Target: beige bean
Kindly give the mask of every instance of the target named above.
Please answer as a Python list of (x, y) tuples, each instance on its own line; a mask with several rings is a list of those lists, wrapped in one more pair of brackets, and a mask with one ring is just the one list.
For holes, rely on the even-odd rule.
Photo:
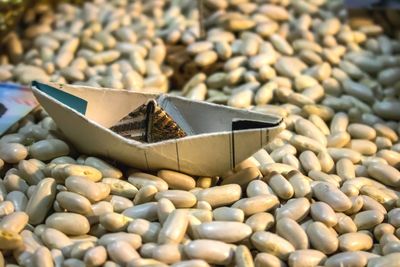
[(283, 177), (284, 176), (276, 172), (271, 172), (269, 175), (268, 184), (273, 190), (276, 194), (279, 197), (283, 199), (290, 199), (294, 194), (294, 190), (292, 186), (287, 179)]
[(238, 90), (233, 94), (230, 97), (227, 102), (228, 106), (231, 106), (237, 108), (248, 108), (251, 104), (253, 97), (254, 92), (249, 89), (244, 89), (246, 90)]
[(198, 54), (196, 56), (194, 60), (197, 65), (201, 67), (206, 67), (215, 63), (218, 58), (218, 56), (216, 52), (212, 50), (207, 50), (202, 52), (201, 52)]
[(387, 212), (384, 206), (374, 199), (366, 195), (362, 195), (363, 201), (364, 202), (363, 207), (364, 210), (374, 210), (381, 213), (385, 215)]
[(163, 223), (171, 212), (174, 210), (175, 210), (175, 206), (173, 204), (169, 199), (163, 198), (158, 201), (157, 211), (157, 215), (160, 222)]
[(240, 44), (239, 50), (242, 55), (249, 56), (253, 56), (258, 53), (260, 42), (259, 38), (257, 35), (249, 34), (244, 34), (242, 37), (242, 41)]
[(118, 213), (120, 213), (124, 211), (124, 210), (133, 206), (134, 205), (132, 201), (127, 198), (119, 196), (113, 195), (114, 196), (109, 196), (106, 200), (110, 202), (113, 207), (113, 210)]
[(325, 135), (311, 122), (302, 118), (299, 118), (295, 123), (295, 129), (298, 134), (306, 136), (312, 138), (316, 140), (323, 145), (327, 145), (327, 141)]
[(387, 255), (395, 252), (399, 252), (400, 244), (400, 242), (398, 241), (390, 241), (392, 242), (388, 242), (383, 246), (382, 251), (383, 255)]
[(46, 219), (46, 226), (56, 229), (68, 235), (82, 235), (88, 233), (90, 229), (89, 221), (83, 216), (79, 214), (73, 213), (54, 213)]
[(167, 170), (160, 170), (157, 174), (157, 176), (161, 178), (165, 181), (166, 181), (168, 185), (171, 189), (186, 190), (190, 190), (194, 188), (195, 186), (195, 180), (191, 177), (187, 175), (178, 172)]
[(116, 242), (121, 241), (128, 243), (129, 245), (135, 249), (137, 249), (143, 244), (139, 235), (130, 233), (123, 232), (119, 232), (117, 233), (108, 233), (103, 235), (98, 241), (98, 245), (104, 246), (108, 246), (108, 245)]
[(225, 82), (229, 85), (235, 85), (239, 83), (239, 82), (243, 80), (246, 69), (243, 67), (239, 67), (235, 69), (228, 72), (226, 78), (225, 77)]
[(310, 202), (305, 198), (296, 198), (298, 199), (293, 199), (289, 200), (286, 204), (276, 210), (276, 220), (286, 217), (290, 218), (296, 221), (299, 221), (303, 219), (308, 215), (310, 208)]
[(121, 265), (125, 265), (135, 259), (140, 258), (140, 256), (138, 253), (128, 242), (119, 240), (114, 242), (107, 245), (107, 250), (108, 254), (113, 261)]
[(274, 194), (273, 190), (268, 186), (268, 184), (261, 180), (252, 180), (248, 185), (246, 189), (247, 196), (249, 197), (253, 197), (259, 195), (265, 195)]
[(4, 162), (11, 163), (17, 163), (21, 160), (25, 159), (28, 155), (28, 151), (25, 146), (22, 145), (17, 143), (0, 143), (0, 157)]
[(359, 230), (362, 230), (367, 229), (365, 230), (371, 229), (382, 222), (384, 218), (384, 215), (380, 212), (376, 210), (368, 210), (359, 213), (354, 216), (354, 222)]
[(393, 145), (390, 139), (385, 137), (382, 137), (378, 136), (377, 138), (376, 136), (375, 143), (376, 145), (378, 150), (390, 149)]
[(237, 247), (235, 251), (235, 262), (238, 267), (253, 267), (254, 265), (253, 258), (251, 254), (249, 249), (245, 246), (243, 245), (241, 245)]
[(46, 227), (43, 231), (41, 235), (41, 239), (46, 246), (51, 249), (65, 249), (70, 246), (72, 245), (72, 240), (71, 242), (70, 238), (60, 231), (52, 228), (48, 228)]
[(392, 142), (396, 142), (398, 140), (398, 136), (394, 130), (384, 124), (378, 123), (373, 125), (373, 128), (376, 130), (377, 136), (381, 136), (389, 138)]
[(354, 165), (351, 160), (350, 160), (347, 158), (341, 158), (336, 164), (336, 171), (339, 176), (344, 180), (347, 180), (355, 178), (355, 169)]
[(39, 183), (45, 176), (39, 167), (30, 161), (22, 160), (21, 160), (18, 165), (19, 173), (20, 177), (24, 179), (27, 183), (31, 185), (35, 185)]
[(381, 117), (381, 118), (389, 120), (398, 120), (398, 116), (399, 112), (398, 107), (398, 101), (392, 100), (385, 100), (387, 101), (376, 102), (373, 106), (374, 113)]
[(159, 261), (167, 264), (171, 264), (176, 263), (182, 261), (183, 255), (182, 246), (181, 246), (177, 244), (163, 244), (165, 245), (160, 245), (155, 247), (152, 254), (152, 258)]
[(33, 256), (33, 261), (35, 265), (35, 266), (52, 267), (54, 266), (52, 257), (51, 253), (49, 249), (43, 246), (36, 250)]
[(308, 175), (312, 180), (317, 181), (327, 182), (328, 183), (335, 186), (335, 187), (339, 187), (339, 183), (341, 182), (341, 178), (339, 176), (332, 174), (327, 174), (323, 172), (314, 170), (311, 170), (308, 174)]
[(64, 257), (61, 250), (57, 249), (51, 249), (51, 251), (50, 251), (54, 264), (55, 267), (60, 267), (64, 261)]
[(338, 237), (339, 243), (339, 249), (343, 251), (353, 251), (368, 250), (372, 247), (373, 243), (373, 241), (371, 237), (365, 234), (361, 233), (347, 233), (342, 235)]
[(260, 251), (272, 254), (285, 261), (289, 256), (289, 254), (295, 250), (292, 244), (287, 241), (281, 237), (275, 234), (268, 232), (260, 231), (255, 233), (251, 236), (251, 240), (254, 246)]
[(315, 154), (311, 151), (307, 150), (300, 154), (299, 159), (302, 167), (306, 173), (307, 173), (312, 170), (313, 170), (321, 171), (321, 165), (319, 160)]
[(387, 234), (383, 235), (379, 241), (380, 245), (383, 246), (384, 246), (389, 243), (394, 242), (398, 242), (399, 240), (396, 235), (390, 234)]
[(116, 213), (113, 212), (109, 213), (103, 214), (99, 216), (99, 223), (107, 230), (111, 232), (117, 232), (126, 230), (127, 226), (128, 228), (129, 221), (130, 223), (133, 219), (129, 217)]
[(100, 266), (104, 264), (106, 262), (107, 258), (107, 253), (106, 249), (102, 246), (97, 246), (87, 250), (84, 255), (84, 261), (87, 266), (95, 267), (96, 266)]
[(279, 52), (285, 55), (292, 55), (294, 51), (290, 44), (281, 36), (277, 34), (272, 34), (270, 37), (270, 41)]
[(213, 45), (213, 43), (209, 41), (198, 41), (200, 42), (196, 42), (189, 45), (186, 50), (187, 50), (187, 52), (194, 55), (212, 49)]
[(367, 263), (367, 257), (365, 257), (362, 253), (358, 252), (343, 252), (334, 255), (330, 257), (326, 260), (325, 265), (328, 267), (351, 266), (365, 266)]
[(18, 233), (22, 231), (27, 224), (29, 219), (27, 214), (24, 212), (17, 211), (4, 217), (0, 222), (0, 229), (4, 232), (9, 232)]
[(69, 149), (68, 145), (64, 142), (60, 140), (56, 139), (50, 139), (46, 140), (42, 140), (35, 143), (29, 148), (29, 154), (33, 157), (37, 159), (42, 160), (44, 161), (53, 159), (61, 156), (65, 156), (69, 154)]
[(396, 209), (392, 209), (388, 214), (388, 222), (392, 225), (397, 228), (400, 226), (400, 208), (394, 208)]
[(127, 264), (127, 267), (138, 267), (151, 266), (168, 267), (168, 265), (154, 259), (150, 259), (138, 258), (131, 261)]
[(299, 151), (309, 150), (313, 152), (318, 153), (324, 150), (324, 147), (317, 141), (308, 137), (300, 135), (294, 135), (290, 138), (289, 143), (298, 149)]
[(374, 237), (379, 241), (382, 236), (386, 234), (394, 234), (395, 230), (395, 228), (390, 224), (386, 223), (382, 223), (378, 225), (374, 228)]
[(77, 259), (71, 258), (70, 259), (66, 259), (63, 263), (63, 266), (68, 267), (84, 267), (85, 265), (86, 264), (82, 261)]
[(9, 174), (4, 177), (4, 185), (5, 189), (9, 192), (14, 191), (20, 191), (24, 193), (26, 193), (27, 190), (29, 186), (28, 186), (27, 182), (18, 175), (14, 174)]
[(235, 174), (232, 175), (227, 177), (222, 181), (222, 185), (231, 184), (239, 184), (239, 185), (243, 186), (247, 185), (250, 181), (254, 180), (260, 177), (261, 175), (260, 171), (255, 167), (250, 167), (241, 170)]
[(283, 57), (283, 56), (279, 58), (278, 59), (274, 66), (277, 72), (283, 76), (291, 78), (293, 78), (301, 74), (301, 73), (306, 67), (306, 66), (300, 59), (293, 57)]
[(112, 204), (106, 201), (100, 201), (96, 203), (91, 205), (91, 208), (92, 212), (88, 215), (86, 215), (88, 219), (91, 224), (94, 224), (99, 222), (99, 216), (111, 212), (113, 212), (113, 208)]
[(354, 214), (360, 211), (364, 204), (364, 201), (362, 197), (360, 196), (353, 196), (349, 198), (352, 202), (352, 207), (348, 210), (344, 212), (348, 215)]
[(292, 166), (286, 164), (278, 163), (268, 163), (260, 166), (260, 170), (263, 175), (263, 176), (267, 176), (269, 174), (273, 171), (283, 174), (289, 173), (290, 171), (295, 170)]
[(120, 196), (128, 198), (134, 198), (138, 190), (135, 186), (125, 181), (115, 178), (104, 178), (100, 181), (103, 183), (109, 185), (111, 190), (111, 194)]
[(312, 246), (317, 249), (326, 254), (331, 254), (335, 252), (338, 248), (339, 242), (337, 238), (330, 230), (326, 225), (320, 222), (312, 222), (307, 228), (306, 232)]
[(157, 222), (150, 222), (146, 220), (142, 219), (136, 219), (129, 223), (127, 230), (129, 233), (133, 233), (139, 235), (145, 243), (152, 242), (156, 242), (157, 240), (158, 235), (161, 228), (160, 224)]
[(328, 227), (331, 227), (337, 224), (337, 218), (335, 213), (331, 207), (327, 204), (323, 202), (316, 202), (312, 204), (311, 203), (311, 207), (310, 212), (312, 217), (315, 221), (319, 221), (323, 223)]
[(69, 176), (65, 181), (65, 185), (67, 189), (71, 191), (79, 194), (84, 196), (92, 202), (96, 202), (105, 199), (110, 193), (110, 186), (106, 184), (102, 183), (96, 183), (86, 178), (78, 176)]
[(232, 261), (234, 256), (234, 252), (231, 246), (225, 243), (219, 241), (211, 240), (196, 240), (190, 242), (184, 246), (184, 251), (189, 258), (196, 259), (200, 259), (205, 261), (210, 264), (214, 264), (223, 265), (228, 264)]
[(17, 191), (13, 191), (9, 193), (8, 192), (6, 199), (4, 200), (12, 202), (14, 207), (15, 211), (22, 211), (26, 210), (26, 208), (28, 201), (26, 195), (21, 192)]
[(298, 91), (302, 91), (307, 88), (314, 86), (318, 84), (318, 81), (313, 78), (313, 77), (306, 75), (302, 75), (295, 77), (294, 83), (295, 87)]
[(195, 195), (190, 192), (185, 191), (181, 190), (167, 190), (165, 191), (156, 193), (155, 198), (157, 200), (164, 198), (168, 199), (173, 203), (176, 208), (188, 208), (193, 207), (196, 203), (197, 201)]
[(400, 155), (398, 152), (391, 150), (385, 149), (383, 149), (379, 151), (378, 152), (376, 155), (384, 160), (390, 165), (397, 168), (400, 162)]
[(204, 201), (199, 201), (198, 203), (197, 201), (196, 208), (201, 209), (210, 210), (211, 212), (212, 208), (211, 206), (208, 202)]
[[(257, 105), (267, 104), (268, 103), (272, 100), (274, 91), (277, 87), (277, 84), (274, 82), (269, 82), (264, 85), (260, 87), (255, 95), (254, 100)], [(265, 68), (261, 70), (260, 71), (261, 74), (261, 71), (266, 71), (264, 72), (268, 71)], [(264, 73), (261, 75), (267, 76), (268, 74), (269, 73)]]
[(243, 210), (238, 208), (224, 207), (219, 207), (221, 208), (214, 209), (212, 212), (215, 221), (231, 221), (242, 222), (244, 221), (244, 217), (245, 215)]
[(85, 165), (90, 166), (95, 168), (101, 172), (103, 177), (111, 178), (115, 178), (118, 179), (122, 177), (122, 172), (116, 168), (105, 161), (101, 159), (94, 157), (89, 157), (85, 159)]
[(4, 201), (0, 203), (0, 218), (1, 218), (10, 214), (14, 212), (14, 206), (12, 202), (10, 201)]
[[(67, 177), (72, 176), (79, 176), (84, 177), (91, 180), (95, 182), (99, 181), (102, 177), (102, 173), (98, 170), (92, 167), (83, 165), (70, 164), (66, 164), (60, 171), (61, 171), (60, 176), (64, 176), (60, 179), (65, 180)], [(58, 178), (60, 177), (56, 177), (54, 178)]]
[(0, 248), (3, 249), (7, 250), (8, 249), (15, 249), (22, 246), (23, 244), (22, 239), (20, 235), (12, 231), (4, 230), (0, 230)]
[(256, 267), (281, 267), (286, 266), (285, 262), (281, 260), (277, 257), (269, 253), (260, 252), (262, 253), (258, 253), (254, 261)]
[(56, 198), (60, 206), (68, 211), (78, 213), (84, 215), (89, 214), (92, 210), (90, 201), (86, 198), (85, 197), (78, 194), (71, 192), (66, 191), (58, 193)]
[(391, 166), (386, 165), (381, 163), (375, 163), (368, 166), (368, 172), (372, 177), (385, 184), (391, 186), (398, 186), (400, 182), (400, 174), (398, 170)]
[[(365, 85), (351, 81), (352, 80), (345, 80), (342, 82), (343, 86), (344, 92), (361, 100), (367, 103), (373, 103), (374, 101), (374, 97), (373, 93), (371, 89)], [(342, 66), (347, 68), (345, 71), (351, 76), (356, 76), (363, 75), (363, 73), (358, 70), (355, 69), (350, 62), (344, 62)]]
[(45, 178), (39, 182), (33, 194), (30, 198), (25, 209), (27, 214), (29, 217), (29, 223), (36, 225), (42, 223), (45, 219), (45, 218), (51, 207), (56, 196), (56, 181), (52, 178)]
[(117, 60), (121, 55), (121, 54), (119, 51), (115, 50), (107, 50), (109, 51), (104, 51), (96, 54), (92, 57), (88, 59), (89, 63), (92, 65), (97, 65), (108, 64), (113, 62)]
[(70, 253), (71, 258), (73, 258), (82, 259), (84, 256), (87, 250), (94, 247), (94, 243), (90, 241), (84, 241), (76, 243), (72, 246)]
[(241, 193), (241, 188), (239, 185), (233, 184), (228, 184), (230, 185), (217, 186), (199, 191), (196, 195), (198, 201), (207, 201), (212, 207), (216, 207), (230, 204), (240, 199)]
[(324, 182), (320, 182), (313, 187), (313, 193), (316, 198), (326, 203), (330, 206), (336, 211), (345, 211), (351, 208), (352, 204), (349, 198), (342, 192), (331, 184)]
[(218, 180), (218, 178), (216, 177), (199, 177), (196, 182), (196, 186), (197, 188), (201, 188), (206, 189), (204, 188), (209, 188), (214, 185), (215, 185)]
[(393, 198), (393, 196), (391, 196), (381, 188), (377, 188), (373, 186), (366, 185), (362, 187), (361, 186), (360, 193), (361, 193), (373, 199), (379, 203), (383, 205), (388, 209), (393, 208), (394, 204), (396, 198)]
[(355, 151), (356, 151), (364, 155), (372, 155), (376, 153), (377, 149), (377, 148), (376, 144), (368, 140), (358, 139), (353, 139), (348, 143), (348, 147)]
[(161, 229), (158, 238), (158, 242), (162, 244), (173, 243), (179, 243), (183, 238), (187, 228), (188, 224), (188, 212), (184, 210), (174, 210), (168, 216)]
[(156, 220), (157, 216), (157, 209), (158, 207), (157, 202), (147, 202), (149, 203), (140, 204), (127, 209), (121, 213), (124, 215), (134, 219), (139, 218), (147, 219), (148, 220), (152, 221)]
[(306, 249), (309, 247), (308, 238), (305, 232), (297, 222), (292, 219), (286, 217), (281, 219), (277, 221), (276, 226), (276, 230), (277, 234), (289, 241), (293, 246), (296, 250), (302, 249)]
[(287, 174), (287, 178), (291, 184), (294, 190), (294, 196), (297, 198), (305, 197), (309, 197), (311, 194), (311, 188), (310, 183), (300, 172), (296, 171), (292, 171)]
[(347, 130), (353, 138), (362, 139), (373, 140), (376, 136), (376, 130), (371, 127), (367, 125), (356, 123), (351, 123), (347, 128)]
[(340, 148), (346, 146), (350, 141), (350, 135), (346, 132), (336, 132), (338, 133), (333, 133), (327, 137), (327, 146), (329, 147), (333, 147)]
[(324, 172), (329, 173), (333, 172), (335, 165), (335, 163), (329, 153), (325, 151), (320, 151), (317, 156), (321, 165), (321, 170)]
[(292, 267), (299, 266), (297, 267), (304, 266), (314, 266), (321, 265), (325, 262), (326, 258), (325, 254), (317, 250), (309, 249), (303, 249), (299, 250), (294, 251), (296, 252), (291, 253), (288, 260), (289, 266), (294, 266)]
[(293, 167), (294, 169), (299, 170), (301, 169), (300, 161), (297, 158), (297, 157), (291, 154), (287, 154), (282, 157), (282, 163)]
[(260, 195), (255, 197), (247, 198), (243, 198), (239, 200), (232, 205), (233, 208), (237, 208), (243, 210), (245, 216), (249, 216), (252, 215), (256, 213), (268, 211), (277, 207), (279, 203), (279, 202), (278, 198), (274, 195)]
[(25, 248), (26, 251), (33, 252), (43, 246), (43, 245), (39, 237), (32, 232), (28, 230), (23, 230), (20, 234), (23, 240), (23, 241)]
[(251, 227), (253, 232), (262, 231), (266, 231), (272, 227), (274, 225), (275, 221), (274, 217), (270, 213), (260, 212), (262, 213), (258, 213), (254, 214), (248, 218), (247, 218), (245, 223)]
[(235, 243), (240, 241), (250, 236), (253, 230), (247, 225), (240, 222), (216, 221), (214, 222), (208, 222), (202, 223), (196, 227), (196, 231), (200, 239), (205, 239), (218, 240), (227, 243)]
[(160, 178), (159, 177), (144, 173), (133, 173), (128, 177), (128, 181), (132, 184), (139, 189), (144, 186), (147, 185), (154, 185), (160, 192), (168, 189), (168, 185), (165, 181)]
[(142, 204), (144, 203), (153, 201), (155, 198), (155, 196), (158, 192), (157, 188), (153, 185), (149, 184), (142, 187), (137, 192), (134, 198), (134, 200), (133, 202), (135, 205)]
[(322, 120), (327, 121), (329, 121), (334, 115), (334, 113), (332, 109), (326, 106), (321, 105), (316, 105), (310, 104), (303, 106), (303, 108), (302, 108), (305, 113), (309, 115), (314, 115), (312, 114), (319, 116)]

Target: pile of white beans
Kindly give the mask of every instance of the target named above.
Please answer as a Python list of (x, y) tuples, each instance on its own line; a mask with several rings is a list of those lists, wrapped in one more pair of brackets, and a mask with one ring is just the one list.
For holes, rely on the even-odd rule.
[[(33, 79), (126, 89), (167, 92), (172, 79), (179, 82), (188, 75), (192, 75), (180, 91), (173, 92), (190, 98), (275, 114), (284, 117), (287, 128), (265, 148), (220, 177), (194, 177), (167, 169), (146, 173), (92, 155), (82, 155), (64, 138), (51, 118), (41, 109), (30, 114), (0, 138), (0, 265), (37, 267), (58, 266), (157, 266), (192, 267), (215, 266), (261, 267), (364, 266), (373, 267), (400, 266), (400, 124), (400, 33), (391, 38), (383, 32), (383, 28), (367, 17), (348, 23), (340, 0), (204, 0), (206, 37), (199, 39), (197, 1), (112, 1), (96, 0), (81, 7), (63, 4), (55, 12), (41, 5), (29, 11), (23, 19), (28, 26), (23, 32), (11, 34), (6, 41), (6, 51), (0, 55), (0, 80), (27, 83)], [(388, 13), (389, 17), (395, 25), (400, 19)]]

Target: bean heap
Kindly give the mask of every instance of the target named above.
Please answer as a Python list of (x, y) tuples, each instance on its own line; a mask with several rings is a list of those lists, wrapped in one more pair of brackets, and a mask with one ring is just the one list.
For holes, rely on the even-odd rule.
[[(400, 140), (400, 100), (400, 46), (398, 31), (393, 38), (385, 34), (383, 28), (367, 17), (348, 22), (341, 1), (309, 0), (204, 0), (206, 14), (204, 18), (205, 38), (199, 36), (198, 14), (196, 1), (112, 1), (96, 0), (81, 7), (61, 4), (55, 13), (45, 6), (35, 6), (22, 20), (27, 26), (23, 32), (14, 32), (6, 40), (6, 50), (0, 57), (0, 79), (27, 83), (32, 79), (147, 91), (169, 91), (170, 80), (183, 85), (181, 90), (172, 92), (189, 98), (276, 114), (284, 118), (287, 128), (265, 148), (220, 177), (194, 177), (168, 170), (145, 173), (136, 169), (130, 169), (90, 155), (81, 155), (65, 140), (52, 119), (41, 108), (30, 114), (0, 138), (0, 236), (1, 262), (10, 266), (172, 266), (177, 267), (196, 266), (297, 266), (348, 266), (363, 267), (400, 266)], [(388, 12), (392, 24), (399, 25), (399, 18)]]

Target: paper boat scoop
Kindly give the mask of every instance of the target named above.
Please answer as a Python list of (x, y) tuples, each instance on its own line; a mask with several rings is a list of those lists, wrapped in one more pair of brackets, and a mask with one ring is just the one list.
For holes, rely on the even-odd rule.
[[(67, 139), (82, 153), (111, 158), (133, 167), (145, 170), (171, 169), (193, 175), (206, 176), (217, 176), (226, 172), (262, 148), (280, 132), (285, 128), (282, 118), (266, 114), (198, 101), (194, 101), (175, 96), (112, 89), (38, 82), (33, 80), (31, 87), (36, 98), (43, 107), (54, 120)], [(154, 100), (185, 133), (185, 136), (150, 143), (142, 142), (124, 137), (109, 129), (122, 119), (150, 100)]]

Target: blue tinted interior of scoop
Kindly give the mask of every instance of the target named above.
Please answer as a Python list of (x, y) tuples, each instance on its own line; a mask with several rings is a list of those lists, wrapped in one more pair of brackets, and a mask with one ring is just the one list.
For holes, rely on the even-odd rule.
[(87, 108), (87, 101), (78, 97), (63, 91), (57, 89), (57, 88), (35, 81), (33, 81), (31, 86), (34, 86), (38, 89), (54, 98), (73, 109), (82, 114), (85, 115)]

